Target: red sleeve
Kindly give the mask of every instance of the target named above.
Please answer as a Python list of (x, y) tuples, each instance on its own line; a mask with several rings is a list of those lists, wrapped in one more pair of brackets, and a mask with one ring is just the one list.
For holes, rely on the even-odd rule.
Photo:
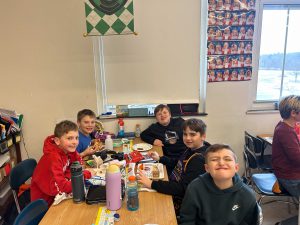
[[(67, 159), (65, 163), (63, 159), (56, 159), (51, 162), (50, 167), (51, 173), (53, 177), (53, 182), (50, 183), (50, 191), (53, 196), (54, 196), (60, 192), (71, 193), (72, 191), (72, 187), (70, 177), (65, 175), (68, 175), (68, 173), (70, 165), (68, 165), (67, 161)], [(64, 168), (64, 167), (68, 167), (69, 168)]]

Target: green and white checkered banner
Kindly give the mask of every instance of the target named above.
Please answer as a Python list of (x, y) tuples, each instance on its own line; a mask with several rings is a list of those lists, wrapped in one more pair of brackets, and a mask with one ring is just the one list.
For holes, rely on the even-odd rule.
[(86, 25), (87, 31), (87, 35), (96, 36), (110, 35), (123, 34), (130, 34), (134, 33), (134, 19), (133, 4), (133, 0), (85, 0)]

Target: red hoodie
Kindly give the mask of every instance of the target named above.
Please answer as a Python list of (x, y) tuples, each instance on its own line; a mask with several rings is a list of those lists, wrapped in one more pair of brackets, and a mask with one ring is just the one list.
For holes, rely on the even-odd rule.
[(61, 192), (70, 193), (72, 192), (71, 180), (70, 165), (75, 161), (83, 162), (80, 156), (77, 151), (70, 153), (65, 153), (55, 144), (53, 135), (46, 138), (44, 142), (43, 155), (39, 161), (35, 170), (32, 177), (31, 186), (31, 201), (41, 198), (47, 201), (49, 206), (52, 204), (56, 195)]

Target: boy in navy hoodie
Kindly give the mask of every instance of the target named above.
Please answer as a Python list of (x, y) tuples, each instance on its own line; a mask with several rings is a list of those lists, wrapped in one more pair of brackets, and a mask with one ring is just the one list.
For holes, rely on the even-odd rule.
[(244, 184), (237, 173), (239, 167), (236, 156), (232, 150), (228, 145), (215, 144), (208, 148), (205, 155), (205, 168), (207, 172), (197, 178), (188, 186), (180, 211), (180, 225), (255, 225), (257, 220), (256, 213), (256, 201), (254, 193), (248, 186)]

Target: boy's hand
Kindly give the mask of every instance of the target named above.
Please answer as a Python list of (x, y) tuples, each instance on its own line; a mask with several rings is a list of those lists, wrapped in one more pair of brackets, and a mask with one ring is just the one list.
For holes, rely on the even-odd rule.
[(156, 161), (159, 161), (160, 157), (158, 153), (155, 151), (151, 151), (147, 154)]
[(143, 171), (140, 170), (139, 169), (136, 177), (139, 183), (143, 184), (146, 188), (150, 188), (151, 190), (152, 181), (153, 180), (151, 180), (145, 175)]
[(161, 140), (157, 139), (155, 139), (153, 143), (153, 145), (161, 147), (165, 146), (164, 145)]
[(94, 154), (97, 150), (98, 149), (94, 148), (94, 146), (89, 146), (86, 150), (81, 153), (80, 154), (82, 158), (86, 156)]

